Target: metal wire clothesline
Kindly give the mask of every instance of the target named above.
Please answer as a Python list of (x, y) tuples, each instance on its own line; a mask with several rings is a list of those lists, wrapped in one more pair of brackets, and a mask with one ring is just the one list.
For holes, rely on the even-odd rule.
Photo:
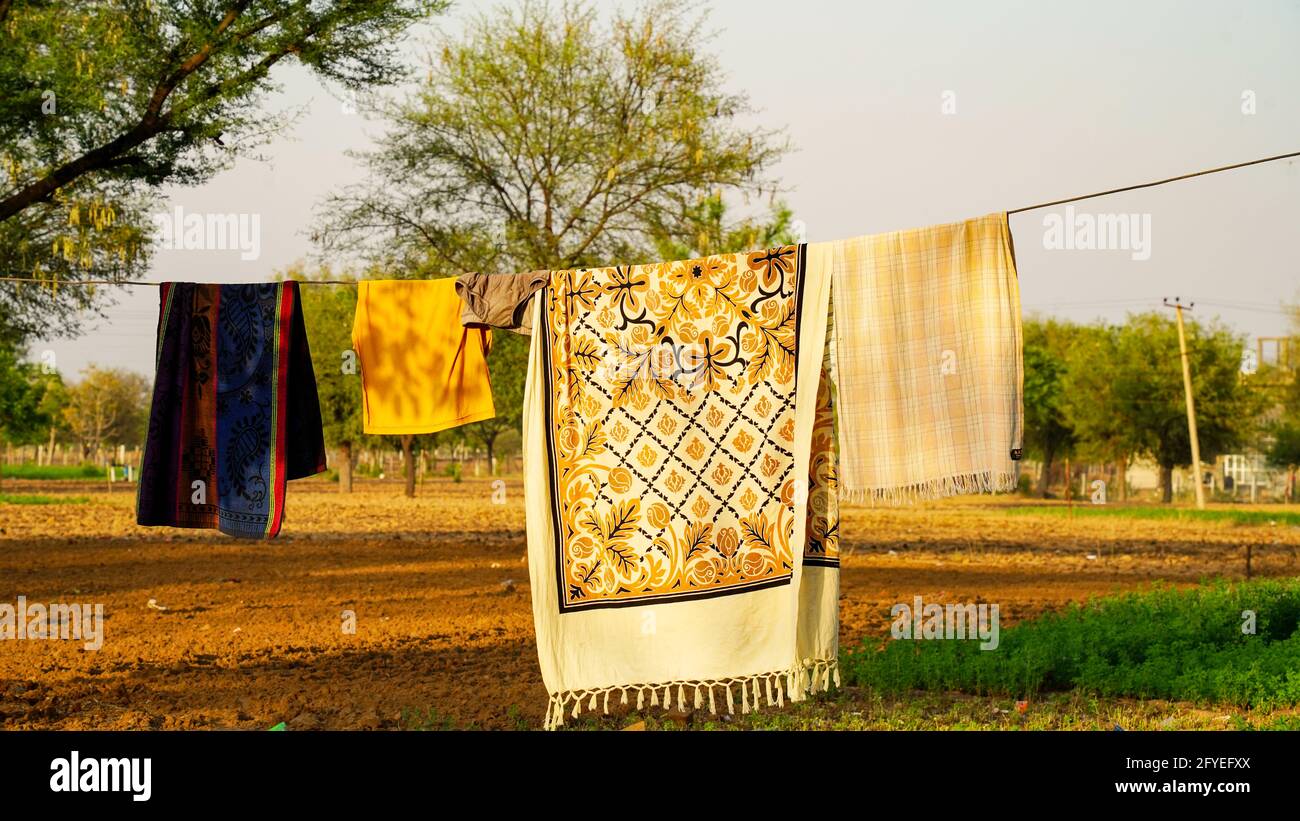
[[(1017, 214), (1105, 196), (1153, 187), (1193, 178), (1281, 160), (1300, 157), (1300, 151), (1296, 151), (1184, 174), (1159, 180), (1070, 197), (1023, 207), (1007, 211), (1008, 216)], [(52, 286), (92, 286), (96, 285), (157, 287), (162, 283), (136, 280), (66, 280), (3, 276), (0, 282), (31, 283)], [(303, 285), (355, 285), (358, 280), (296, 280)]]

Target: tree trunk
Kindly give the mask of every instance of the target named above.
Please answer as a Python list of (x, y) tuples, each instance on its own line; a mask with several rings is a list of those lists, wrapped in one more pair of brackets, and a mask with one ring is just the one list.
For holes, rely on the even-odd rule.
[(1173, 495), (1172, 480), (1173, 471), (1171, 466), (1165, 466), (1161, 465), (1160, 472), (1162, 491), (1162, 501), (1167, 504), (1172, 502)]
[(349, 440), (339, 444), (339, 489), (341, 493), (351, 493), (353, 489), (352, 460), (352, 444)]
[(1038, 496), (1046, 499), (1049, 493), (1050, 485), (1051, 470), (1053, 463), (1053, 452), (1049, 450), (1045, 452), (1044, 459), (1042, 464), (1038, 490)]
[(415, 469), (413, 451), (413, 435), (408, 434), (401, 437), (401, 444), (403, 457), (405, 480), (405, 495), (410, 498), (415, 498)]
[(494, 443), (495, 437), (487, 437), (485, 440), (489, 476), (496, 476), (496, 466), (494, 452)]
[(1125, 455), (1119, 458), (1117, 464), (1117, 476), (1119, 495), (1121, 501), (1128, 501), (1128, 496), (1127, 477), (1128, 457)]

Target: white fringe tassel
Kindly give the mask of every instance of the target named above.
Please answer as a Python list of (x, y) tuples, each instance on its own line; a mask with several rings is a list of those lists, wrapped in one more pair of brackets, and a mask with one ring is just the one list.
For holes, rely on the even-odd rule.
[(989, 470), (938, 478), (908, 485), (883, 487), (851, 487), (842, 474), (839, 478), (838, 494), (842, 503), (849, 502), (895, 506), (959, 495), (1014, 491), (1017, 486), (1017, 475), (1013, 472)]
[(687, 687), (694, 690), (693, 706), (697, 710), (703, 709), (705, 691), (710, 713), (717, 714), (722, 706), (715, 701), (714, 687), (722, 687), (725, 692), (726, 714), (734, 715), (737, 711), (732, 687), (739, 686), (741, 697), (741, 714), (761, 709), (765, 697), (768, 706), (784, 707), (786, 702), (797, 703), (812, 695), (840, 685), (837, 659), (807, 659), (802, 660), (791, 669), (720, 680), (678, 681), (640, 685), (625, 685), (589, 690), (560, 692), (550, 696), (543, 724), (545, 730), (556, 730), (564, 725), (567, 715), (575, 719), (583, 712), (596, 712), (599, 706), (608, 714), (610, 694), (618, 693), (620, 704), (629, 704), (628, 689), (636, 691), (636, 710), (644, 710), (648, 690), (650, 706), (661, 706), (668, 711), (674, 708), (673, 690), (676, 689), (676, 709), (685, 713)]

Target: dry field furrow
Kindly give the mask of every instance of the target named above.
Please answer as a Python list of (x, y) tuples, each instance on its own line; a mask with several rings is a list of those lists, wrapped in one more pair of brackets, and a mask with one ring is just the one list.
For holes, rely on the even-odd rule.
[[(494, 504), (491, 482), (438, 480), (420, 486), (416, 500), (404, 499), (399, 482), (361, 482), (353, 495), (344, 497), (323, 481), (293, 482), (282, 537), (269, 543), (240, 542), (213, 532), (139, 528), (134, 524), (133, 496), (121, 487), (107, 494), (104, 485), (5, 481), (5, 493), (75, 494), (89, 498), (84, 504), (0, 505), (0, 602), (86, 602), (104, 604), (106, 643), (95, 653), (69, 641), (0, 641), (0, 728), (264, 728), (285, 720), (291, 728), (393, 728), (413, 726), (539, 727), (546, 701), (536, 661), (524, 543), (523, 493), (519, 481), (507, 482), (505, 504)], [(985, 498), (894, 510), (846, 509), (841, 620), (843, 642), (887, 637), (890, 605), (920, 595), (931, 601), (998, 601), (1005, 626), (1073, 600), (1144, 587), (1157, 580), (1187, 585), (1212, 576), (1241, 577), (1244, 545), (1254, 544), (1256, 575), (1296, 575), (1300, 532), (1296, 528), (1159, 521), (1126, 521), (1007, 516)], [(345, 612), (355, 613), (355, 633), (345, 632)]]

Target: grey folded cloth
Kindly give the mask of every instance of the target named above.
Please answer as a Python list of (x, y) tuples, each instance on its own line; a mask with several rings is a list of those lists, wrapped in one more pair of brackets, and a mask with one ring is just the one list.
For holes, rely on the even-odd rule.
[(466, 273), (457, 278), (454, 288), (461, 300), (461, 324), (468, 327), (483, 326), (508, 330), (527, 335), (531, 333), (532, 314), (527, 309), (531, 296), (549, 281), (550, 272), (544, 270), (524, 273), (500, 274)]

